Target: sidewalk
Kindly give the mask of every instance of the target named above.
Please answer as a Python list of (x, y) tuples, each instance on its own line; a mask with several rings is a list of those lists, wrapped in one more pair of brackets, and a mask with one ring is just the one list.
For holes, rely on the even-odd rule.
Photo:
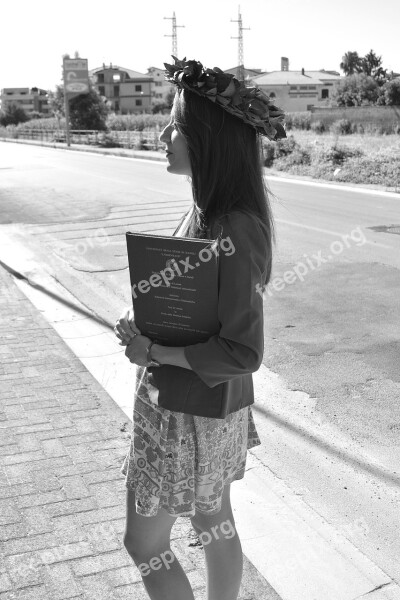
[[(9, 274), (0, 269), (1, 310), (0, 333), (0, 384), (1, 388), (0, 407), (0, 600), (61, 600), (74, 598), (95, 600), (145, 600), (147, 596), (139, 573), (122, 543), (125, 524), (125, 484), (120, 469), (130, 443), (131, 422), (18, 288)], [(172, 548), (189, 577), (197, 600), (205, 599), (205, 580), (203, 550), (196, 543), (196, 537), (188, 518), (178, 518), (172, 530)], [(276, 600), (280, 598), (244, 556), (244, 572), (240, 600)]]

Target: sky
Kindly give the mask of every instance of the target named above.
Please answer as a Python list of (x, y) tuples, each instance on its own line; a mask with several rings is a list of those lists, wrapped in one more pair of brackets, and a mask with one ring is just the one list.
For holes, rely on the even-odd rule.
[[(116, 2), (109, 0), (70, 0), (64, 3), (56, 3), (52, 0), (5, 2), (2, 8), (2, 24), (0, 38), (0, 87), (38, 87), (51, 90), (62, 81), (62, 56), (67, 53), (72, 57), (77, 50), (80, 57), (88, 59), (89, 69), (100, 67), (103, 63), (116, 65), (145, 73), (150, 66), (163, 67), (163, 62), (171, 62), (172, 40), (172, 20), (163, 18), (176, 14), (178, 29), (178, 58), (197, 59), (207, 67), (231, 68), (238, 64), (238, 40), (230, 38), (238, 35), (238, 24), (230, 20), (238, 20), (239, 4), (228, 0), (201, 0), (197, 3), (190, 0), (120, 0)], [(244, 26), (251, 29), (243, 31), (245, 67), (269, 71), (280, 70), (280, 56), (289, 57), (289, 70), (335, 70), (341, 73), (339, 66), (344, 52), (355, 51), (362, 57), (372, 49), (382, 58), (382, 67), (400, 72), (399, 30), (400, 16), (400, 2), (396, 0), (382, 0), (378, 3), (371, 0), (280, 0), (241, 0), (240, 9)]]

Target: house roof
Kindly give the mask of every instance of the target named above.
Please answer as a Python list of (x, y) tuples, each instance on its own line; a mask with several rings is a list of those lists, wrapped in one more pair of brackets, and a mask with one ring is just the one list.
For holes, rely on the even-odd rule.
[(93, 69), (89, 71), (90, 75), (93, 75), (102, 71), (110, 69), (126, 72), (131, 79), (152, 79), (152, 75), (145, 74), (126, 68), (115, 65), (110, 65), (112, 66), (107, 66), (103, 67), (103, 66)]
[(340, 74), (334, 71), (326, 71), (322, 69), (318, 71), (305, 71), (305, 74), (309, 75), (316, 78), (326, 80), (337, 80), (340, 76), (341, 78)]
[(297, 85), (301, 84), (306, 85), (310, 84), (314, 85), (322, 83), (322, 80), (331, 79), (337, 80), (339, 78), (334, 76), (327, 77), (326, 73), (322, 73), (318, 71), (305, 71), (304, 75), (299, 71), (273, 71), (273, 72), (261, 74), (252, 78), (254, 82), (258, 85)]
[[(264, 72), (260, 69), (252, 69), (244, 68), (244, 73), (245, 79), (252, 79), (256, 76), (261, 74)], [(223, 71), (226, 73), (232, 74), (238, 77), (239, 66), (238, 68), (238, 66), (228, 69)]]

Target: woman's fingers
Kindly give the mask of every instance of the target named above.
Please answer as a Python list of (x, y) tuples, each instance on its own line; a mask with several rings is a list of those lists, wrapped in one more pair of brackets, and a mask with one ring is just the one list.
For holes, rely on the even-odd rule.
[(133, 308), (127, 308), (122, 314), (120, 318), (118, 319), (114, 328), (114, 332), (116, 336), (119, 340), (119, 345), (123, 346), (127, 346), (132, 339), (137, 335), (141, 335), (141, 332), (136, 325), (134, 321), (134, 313)]
[(134, 334), (140, 334), (141, 332), (137, 327), (134, 321), (134, 313), (133, 308), (128, 308), (123, 312), (121, 316), (117, 321), (117, 325), (121, 325), (125, 332), (130, 334), (131, 336)]

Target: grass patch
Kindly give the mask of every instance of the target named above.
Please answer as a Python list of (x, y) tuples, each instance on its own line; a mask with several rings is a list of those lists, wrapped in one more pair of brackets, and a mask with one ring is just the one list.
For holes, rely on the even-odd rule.
[(313, 178), (352, 183), (371, 184), (394, 188), (400, 192), (400, 137), (396, 135), (378, 136), (318, 134), (312, 131), (296, 131), (286, 139), (275, 142), (264, 141), (264, 164), (277, 170), (296, 175), (308, 176)]

